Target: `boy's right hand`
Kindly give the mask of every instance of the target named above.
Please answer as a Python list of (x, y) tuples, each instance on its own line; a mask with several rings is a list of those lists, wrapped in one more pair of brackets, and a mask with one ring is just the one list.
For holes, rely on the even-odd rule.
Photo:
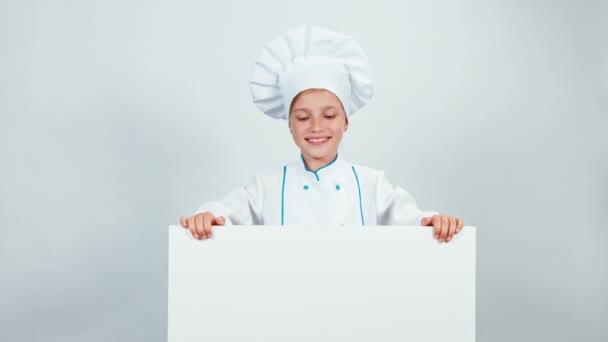
[(215, 217), (212, 213), (208, 212), (203, 212), (195, 215), (189, 218), (183, 217), (180, 218), (180, 223), (182, 227), (189, 229), (193, 237), (197, 239), (206, 239), (212, 237), (212, 225), (224, 226), (225, 222), (225, 218), (222, 216)]

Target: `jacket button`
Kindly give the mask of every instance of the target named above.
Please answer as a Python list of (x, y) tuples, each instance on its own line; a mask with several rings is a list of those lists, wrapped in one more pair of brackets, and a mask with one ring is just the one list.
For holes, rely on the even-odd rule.
[(340, 189), (340, 185), (336, 185), (336, 187), (335, 187), (338, 192)]
[(304, 185), (303, 188), (304, 190), (308, 190), (309, 188), (309, 186), (308, 185)]

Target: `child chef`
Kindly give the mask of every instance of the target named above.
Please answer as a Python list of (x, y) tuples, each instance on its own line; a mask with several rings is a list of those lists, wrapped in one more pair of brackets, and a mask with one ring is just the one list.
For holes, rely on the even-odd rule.
[(338, 152), (343, 135), (348, 130), (350, 117), (370, 101), (373, 94), (373, 81), (368, 58), (357, 42), (350, 36), (313, 26), (306, 25), (281, 34), (264, 48), (253, 69), (250, 86), (254, 103), (266, 114), (274, 118), (287, 120), (293, 140), (302, 153), (297, 161), (265, 174), (257, 175), (251, 183), (230, 193), (222, 199), (203, 204), (193, 216), (180, 218), (180, 224), (199, 240), (212, 237), (212, 225), (344, 225), (348, 226), (378, 225), (433, 226), (435, 239), (448, 243), (464, 226), (463, 220), (448, 215), (420, 210), (411, 195), (400, 187), (393, 187), (386, 178), (384, 172), (368, 167), (351, 163), (341, 158)]

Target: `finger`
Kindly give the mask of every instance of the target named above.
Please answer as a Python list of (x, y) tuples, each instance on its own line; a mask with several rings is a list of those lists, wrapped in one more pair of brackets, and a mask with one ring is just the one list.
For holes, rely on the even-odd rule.
[(204, 214), (198, 214), (195, 219), (196, 229), (197, 234), (200, 239), (204, 239), (205, 238), (204, 229)]
[(209, 213), (207, 213), (204, 217), (203, 222), (203, 226), (204, 230), (205, 238), (210, 238), (212, 233), (211, 228), (214, 217), (213, 214)]
[(188, 226), (186, 218), (182, 216), (179, 221), (181, 226), (185, 228), (188, 228)]
[(434, 235), (436, 239), (439, 239), (440, 238), (441, 228), (441, 217), (438, 215), (436, 215), (432, 217), (432, 223), (434, 230)]
[(215, 225), (211, 224), (207, 227), (206, 231), (207, 237), (208, 238), (212, 238), (213, 236), (213, 226)]
[(187, 221), (188, 227), (191, 233), (194, 238), (198, 239), (199, 237), (196, 231), (196, 226), (194, 221), (195, 217), (195, 216), (188, 218)]
[(449, 223), (448, 233), (447, 242), (449, 242), (451, 241), (453, 236), (455, 233), (457, 225), (456, 219), (452, 217), (451, 217), (448, 219)]
[(459, 233), (462, 229), (464, 225), (464, 223), (462, 219), (458, 218), (457, 220), (457, 224), (456, 233)]
[(445, 242), (446, 241), (449, 229), (449, 221), (447, 217), (446, 216), (442, 216), (441, 219), (441, 227), (440, 240)]

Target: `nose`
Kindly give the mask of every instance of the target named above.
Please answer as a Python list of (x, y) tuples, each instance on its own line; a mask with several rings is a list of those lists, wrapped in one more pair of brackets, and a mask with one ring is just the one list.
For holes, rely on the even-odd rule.
[(323, 131), (323, 128), (322, 121), (320, 118), (312, 117), (310, 123), (311, 121), (311, 131), (317, 133), (315, 132), (319, 132)]

